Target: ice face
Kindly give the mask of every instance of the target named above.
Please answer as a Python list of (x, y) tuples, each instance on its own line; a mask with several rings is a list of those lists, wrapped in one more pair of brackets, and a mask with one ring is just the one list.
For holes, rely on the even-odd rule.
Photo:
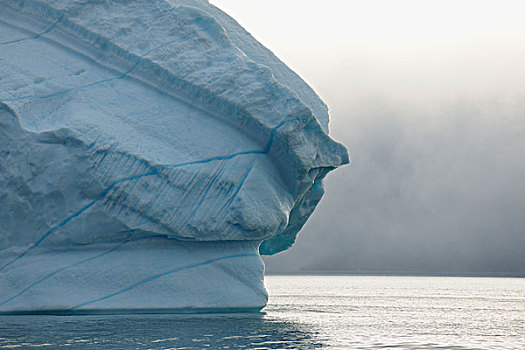
[[(124, 253), (132, 244), (150, 252), (162, 242), (173, 246), (172, 265), (191, 266), (195, 276), (201, 268), (195, 257), (218, 266), (228, 256), (243, 256), (242, 265), (260, 281), (263, 275), (261, 257), (248, 258), (262, 241), (260, 253), (273, 254), (288, 248), (323, 194), (322, 179), (332, 169), (349, 161), (345, 148), (327, 137), (327, 108), (309, 86), (225, 14), (205, 1), (153, 1), (149, 0), (97, 2), (12, 0), (0, 3), (0, 288), (10, 296), (0, 301), (0, 310), (71, 309), (98, 293), (77, 280), (82, 278), (114, 289), (123, 270), (97, 278), (97, 273), (88, 278), (85, 270), (128, 264)], [(189, 292), (201, 297), (186, 303), (142, 304), (151, 292), (130, 292), (128, 303), (118, 304), (111, 296), (106, 304), (86, 304), (82, 308), (126, 309), (135, 302), (136, 309), (220, 307), (196, 289)], [(170, 271), (168, 254), (150, 267), (127, 269), (144, 275), (132, 274), (129, 283)], [(240, 304), (224, 296), (232, 293), (217, 288), (216, 300), (223, 300), (223, 308), (261, 308), (266, 297), (250, 297)], [(56, 305), (49, 300), (69, 300), (53, 288), (51, 299), (41, 296), (51, 289), (41, 283), (89, 291), (70, 302)], [(257, 296), (265, 295), (263, 284), (232, 273), (230, 279), (244, 282)], [(83, 271), (75, 273), (76, 264), (89, 258)], [(137, 247), (131, 255), (139, 261), (144, 256)], [(127, 247), (110, 250), (126, 241)], [(176, 254), (190, 248), (193, 254)], [(42, 274), (26, 274), (36, 268)], [(25, 290), (44, 277), (45, 281)], [(168, 283), (154, 290), (170, 287)]]

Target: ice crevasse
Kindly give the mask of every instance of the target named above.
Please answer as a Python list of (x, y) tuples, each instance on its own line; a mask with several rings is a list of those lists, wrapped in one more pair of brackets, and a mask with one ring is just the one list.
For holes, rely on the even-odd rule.
[(323, 194), (322, 180), (329, 171), (348, 162), (347, 149), (329, 138), (327, 106), (304, 81), (246, 32), (236, 21), (206, 1), (186, 0), (77, 1), (73, 0), (2, 0), (0, 10), (0, 313), (77, 313), (239, 311), (259, 310), (266, 305), (267, 297), (263, 282), (264, 267), (260, 254), (274, 254), (290, 247)]

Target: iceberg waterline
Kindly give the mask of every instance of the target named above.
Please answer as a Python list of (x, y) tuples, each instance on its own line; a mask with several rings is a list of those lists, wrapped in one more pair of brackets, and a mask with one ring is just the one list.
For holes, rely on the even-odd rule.
[[(7, 291), (5, 300), (0, 300), (0, 311), (57, 310), (176, 309), (206, 308), (257, 309), (266, 305), (266, 295), (262, 281), (263, 266), (258, 253), (271, 254), (287, 249), (323, 194), (322, 181), (327, 172), (349, 161), (345, 148), (327, 137), (327, 107), (303, 81), (256, 41), (232, 19), (205, 1), (126, 1), (96, 2), (11, 0), (0, 3), (0, 201), (0, 288)], [(125, 267), (126, 254), (146, 265), (141, 268)], [(203, 279), (216, 287), (214, 298), (201, 290)], [(161, 260), (154, 260), (155, 252), (164, 244), (171, 247)], [(81, 281), (109, 287), (105, 296)], [(244, 297), (233, 296), (228, 286), (239, 284)], [(203, 270), (213, 267), (227, 273), (212, 276)], [(174, 295), (161, 302), (153, 300), (169, 290)], [(135, 284), (158, 275), (163, 282), (158, 285), (156, 279), (144, 284)], [(122, 284), (121, 275), (131, 276), (127, 287)], [(177, 284), (180, 279), (188, 282), (183, 289)], [(63, 292), (65, 287), (79, 292)]]

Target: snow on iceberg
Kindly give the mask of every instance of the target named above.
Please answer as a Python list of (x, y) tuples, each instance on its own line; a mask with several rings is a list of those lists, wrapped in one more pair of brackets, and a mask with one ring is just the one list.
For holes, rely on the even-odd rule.
[(289, 248), (323, 194), (322, 181), (327, 172), (349, 161), (345, 148), (328, 137), (328, 109), (311, 88), (227, 15), (205, 1), (193, 0), (74, 1), (7, 0), (0, 2), (0, 291), (0, 313), (63, 313), (140, 311), (257, 310), (266, 305), (267, 297), (262, 280), (264, 267), (259, 254), (273, 254)]

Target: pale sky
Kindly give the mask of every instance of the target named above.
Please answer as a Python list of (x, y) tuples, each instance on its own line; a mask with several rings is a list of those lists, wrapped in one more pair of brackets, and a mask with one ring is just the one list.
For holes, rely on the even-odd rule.
[(268, 272), (288, 272), (330, 270), (352, 271), (465, 272), (508, 272), (525, 274), (525, 1), (326, 0), (322, 1), (274, 0), (212, 0), (211, 2), (232, 16), (257, 39), (306, 80), (330, 106), (330, 134), (349, 149), (353, 164), (337, 170), (327, 177), (325, 197), (299, 236), (296, 245), (288, 251), (266, 259)]

